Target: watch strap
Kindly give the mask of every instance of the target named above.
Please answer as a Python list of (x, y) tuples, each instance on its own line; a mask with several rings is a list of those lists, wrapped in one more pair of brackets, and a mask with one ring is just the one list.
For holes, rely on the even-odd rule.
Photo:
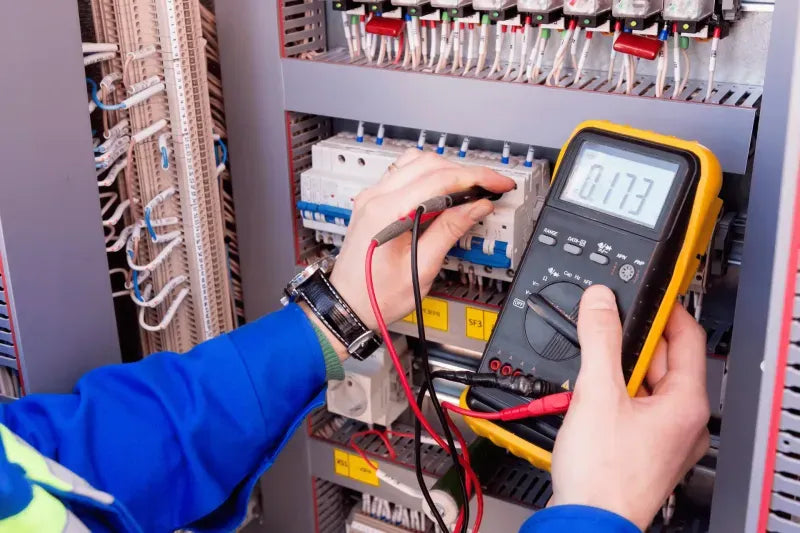
[(310, 307), (312, 311), (335, 337), (346, 346), (350, 355), (361, 361), (373, 353), (382, 344), (382, 339), (365, 325), (330, 283), (321, 270), (317, 270), (303, 283), (296, 290), (296, 294)]

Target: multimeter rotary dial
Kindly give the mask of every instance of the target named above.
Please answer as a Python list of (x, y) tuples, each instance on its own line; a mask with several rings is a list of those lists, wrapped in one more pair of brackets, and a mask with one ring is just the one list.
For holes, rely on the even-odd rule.
[(535, 352), (545, 359), (556, 361), (564, 361), (578, 356), (580, 353), (575, 322), (577, 316), (580, 300), (583, 293), (583, 288), (573, 283), (567, 282), (559, 282), (548, 285), (538, 292), (529, 296), (527, 302), (527, 311), (525, 321), (525, 330), (528, 341)]

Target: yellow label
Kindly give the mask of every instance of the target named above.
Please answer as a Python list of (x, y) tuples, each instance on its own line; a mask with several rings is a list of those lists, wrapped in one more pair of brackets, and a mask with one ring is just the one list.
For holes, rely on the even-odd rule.
[(341, 450), (335, 449), (334, 452), (334, 459), (335, 473), (345, 477), (349, 477), (349, 454)]
[[(448, 305), (446, 301), (433, 298), (425, 298), (422, 303), (422, 307), (424, 316), (424, 322), (426, 327), (436, 329), (443, 331), (448, 331)], [(402, 319), (402, 321), (417, 324), (416, 312), (413, 312)]]
[(484, 311), (484, 340), (488, 341), (492, 333), (498, 317), (498, 313), (493, 311)]
[(470, 338), (488, 341), (490, 337), (497, 319), (498, 314), (493, 311), (484, 310), (470, 307), (465, 307), (465, 335)]
[(350, 465), (349, 469), (351, 478), (369, 485), (378, 486), (379, 482), (376, 472), (363, 458), (355, 454), (350, 454)]
[(344, 477), (348, 477), (357, 481), (374, 486), (379, 486), (379, 480), (375, 470), (363, 458), (356, 454), (351, 454), (335, 448), (334, 453), (334, 465), (335, 473)]
[(470, 338), (481, 340), (484, 340), (484, 312), (483, 310), (470, 307), (465, 307), (465, 318), (466, 324), (465, 335)]

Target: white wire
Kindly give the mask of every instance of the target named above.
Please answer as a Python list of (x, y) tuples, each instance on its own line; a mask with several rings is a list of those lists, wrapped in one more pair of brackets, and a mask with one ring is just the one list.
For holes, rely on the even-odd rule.
[(627, 71), (628, 69), (626, 84), (627, 88), (626, 90), (626, 94), (632, 94), (634, 84), (635, 70), (635, 64), (634, 59), (632, 55), (627, 55)]
[(574, 28), (567, 30), (563, 36), (555, 57), (553, 65), (545, 81), (546, 86), (552, 86), (554, 80), (558, 85), (558, 79), (553, 79), (559, 76), (563, 62), (571, 41)]
[[(165, 330), (173, 319), (179, 307), (188, 294), (189, 292), (189, 288), (183, 288), (169, 307), (162, 320), (157, 325), (153, 326), (147, 323), (144, 316), (147, 309), (146, 307), (141, 307), (139, 313), (139, 326), (147, 331), (154, 332)], [(149, 293), (152, 292), (152, 285), (146, 285), (143, 295), (145, 299), (149, 298)]]
[[(144, 294), (142, 294), (143, 300), (138, 300), (133, 290), (129, 292), (134, 303), (140, 307), (154, 308), (161, 304), (174, 289), (189, 280), (186, 275), (179, 275), (169, 280), (156, 295), (151, 298), (145, 298)], [(140, 278), (139, 283), (143, 282), (145, 280)]]
[(694, 317), (699, 323), (702, 313), (703, 299), (703, 295), (698, 292), (693, 292), (694, 310)]
[(452, 61), (451, 74), (455, 74), (460, 65), (460, 54), (462, 50), (461, 38), (460, 23), (454, 21), (453, 26), (452, 37), (453, 35), (452, 43), (453, 59)]
[(684, 75), (679, 88), (678, 96), (680, 96), (687, 87), (690, 75), (691, 67), (691, 59), (686, 50), (682, 48), (681, 53), (685, 63), (685, 70)]
[(484, 24), (482, 23), (480, 27), (479, 39), (478, 58), (476, 66), (475, 76), (478, 77), (485, 67), (488, 51), (488, 40), (489, 24)]
[(102, 225), (110, 227), (115, 226), (119, 221), (123, 215), (124, 211), (130, 206), (130, 199), (126, 199), (126, 200), (120, 203), (117, 208), (114, 212), (109, 218), (102, 221)]
[(109, 200), (101, 206), (101, 217), (105, 216), (107, 212), (118, 198), (118, 194), (114, 192), (106, 192), (98, 194), (101, 201), (107, 199)]
[(420, 28), (420, 39), (421, 63), (423, 65), (427, 64), (428, 56), (428, 41), (427, 37), (428, 35), (428, 31), (427, 24), (423, 22)]
[(380, 41), (380, 47), (377, 60), (377, 66), (383, 66), (383, 61), (385, 57), (386, 53), (387, 41), (387, 37), (382, 35)]
[(403, 46), (401, 51), (399, 45), (399, 39), (397, 44), (400, 51), (403, 55), (402, 67), (407, 68), (412, 62), (411, 35), (411, 31), (410, 24), (404, 24), (403, 31), (405, 37), (403, 40)]
[(673, 75), (674, 79), (673, 84), (673, 93), (672, 97), (673, 99), (677, 98), (680, 91), (681, 77), (681, 63), (679, 42), (680, 38), (678, 34), (675, 34), (673, 44)]
[(348, 51), (351, 60), (354, 59), (355, 55), (353, 47), (351, 29), (349, 19), (349, 15), (345, 11), (341, 11), (341, 15), (345, 38), (347, 43)]
[[(121, 274), (127, 279), (128, 271), (122, 268), (114, 268), (109, 270), (109, 277), (111, 277), (115, 274)], [(120, 291), (112, 292), (112, 298), (115, 298), (127, 295), (130, 291), (127, 289)]]
[(495, 54), (493, 63), (489, 72), (486, 77), (491, 78), (494, 74), (498, 70), (503, 48), (505, 34), (502, 30), (503, 26), (498, 25), (496, 29), (495, 44)]
[(590, 50), (593, 39), (586, 37), (584, 43), (578, 63), (575, 75), (573, 82), (573, 85), (577, 84), (580, 80), (585, 64), (589, 55)]
[(367, 60), (368, 64), (372, 62), (373, 58), (371, 51), (371, 44), (367, 36), (366, 30), (365, 21), (360, 18), (359, 23), (360, 43), (361, 41), (362, 51)]
[(527, 81), (531, 81), (531, 77), (535, 63), (539, 48), (543, 39), (542, 37), (544, 28), (539, 27), (536, 40), (533, 45), (531, 49), (525, 69), (524, 76)]
[(98, 187), (107, 187), (113, 185), (120, 172), (126, 168), (127, 164), (127, 158), (125, 158), (109, 170), (104, 179), (98, 182)]
[(658, 61), (656, 85), (655, 89), (656, 97), (660, 98), (663, 97), (666, 77), (668, 69), (669, 55), (669, 48), (668, 43), (666, 40), (662, 45), (659, 55)]
[(718, 50), (720, 39), (717, 37), (713, 37), (712, 42), (711, 53), (709, 61), (709, 73), (705, 97), (703, 101), (707, 102), (711, 98), (713, 91), (713, 86), (714, 82)]
[(453, 31), (449, 31), (449, 21), (442, 21), (442, 25), (440, 45), (439, 61), (434, 72), (439, 73), (445, 66), (451, 51), (453, 40)]
[(536, 61), (531, 77), (530, 81), (535, 83), (538, 79), (541, 73), (544, 58), (546, 54), (546, 49), (550, 39), (543, 36), (539, 48), (537, 55)]
[(577, 64), (578, 60), (577, 56), (578, 50), (578, 44), (581, 32), (580, 28), (576, 28), (572, 35), (570, 43), (570, 55), (572, 68), (576, 71), (578, 66)]
[(432, 23), (430, 41), (430, 52), (427, 67), (430, 69), (432, 69), (438, 53), (437, 47), (438, 45), (438, 40), (437, 35), (438, 31), (434, 23)]
[(471, 70), (474, 58), (475, 38), (476, 33), (476, 29), (473, 25), (473, 27), (469, 29), (469, 37), (468, 41), (466, 63), (462, 76), (466, 76)]
[(518, 38), (518, 31), (513, 31), (517, 29), (515, 27), (510, 34), (509, 45), (509, 51), (508, 62), (506, 70), (501, 79), (505, 81), (509, 78), (514, 67), (516, 60), (516, 55), (519, 47)]
[(619, 30), (615, 30), (613, 37), (609, 60), (608, 74), (607, 79), (607, 83), (611, 83), (614, 77), (615, 63), (617, 52), (614, 46), (617, 40), (620, 36), (622, 32), (620, 28)]
[(516, 82), (520, 82), (525, 74), (525, 70), (526, 58), (530, 39), (531, 29), (530, 25), (525, 24), (522, 34), (522, 41), (519, 53), (519, 63), (517, 71), (517, 76), (515, 79)]

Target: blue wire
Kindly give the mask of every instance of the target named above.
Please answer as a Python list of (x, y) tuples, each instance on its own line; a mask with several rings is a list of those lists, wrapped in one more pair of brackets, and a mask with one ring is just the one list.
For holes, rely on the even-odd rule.
[(167, 149), (163, 146), (161, 150), (162, 160), (162, 168), (166, 170), (167, 169), (169, 168), (169, 159)]
[(220, 147), (222, 151), (221, 161), (215, 149), (215, 153), (217, 165), (226, 164), (228, 159), (228, 152), (227, 147), (224, 141), (220, 137), (220, 139), (215, 141)]
[(90, 85), (91, 89), (91, 97), (94, 102), (100, 109), (108, 111), (114, 111), (119, 110), (126, 109), (124, 102), (119, 104), (109, 105), (104, 104), (99, 100), (98, 93), (98, 87), (96, 82), (90, 78), (86, 78), (86, 82)]
[[(138, 277), (138, 271), (134, 269), (132, 272), (132, 283), (135, 297), (138, 301), (143, 302), (144, 300), (139, 288)], [(129, 255), (133, 260), (134, 256), (133, 251), (129, 251)]]
[(155, 242), (157, 241), (157, 236), (151, 223), (151, 210), (148, 206), (145, 210), (144, 216), (147, 229), (152, 241)]
[(107, 165), (104, 163), (96, 163), (95, 165), (95, 169), (103, 169), (107, 168)]

